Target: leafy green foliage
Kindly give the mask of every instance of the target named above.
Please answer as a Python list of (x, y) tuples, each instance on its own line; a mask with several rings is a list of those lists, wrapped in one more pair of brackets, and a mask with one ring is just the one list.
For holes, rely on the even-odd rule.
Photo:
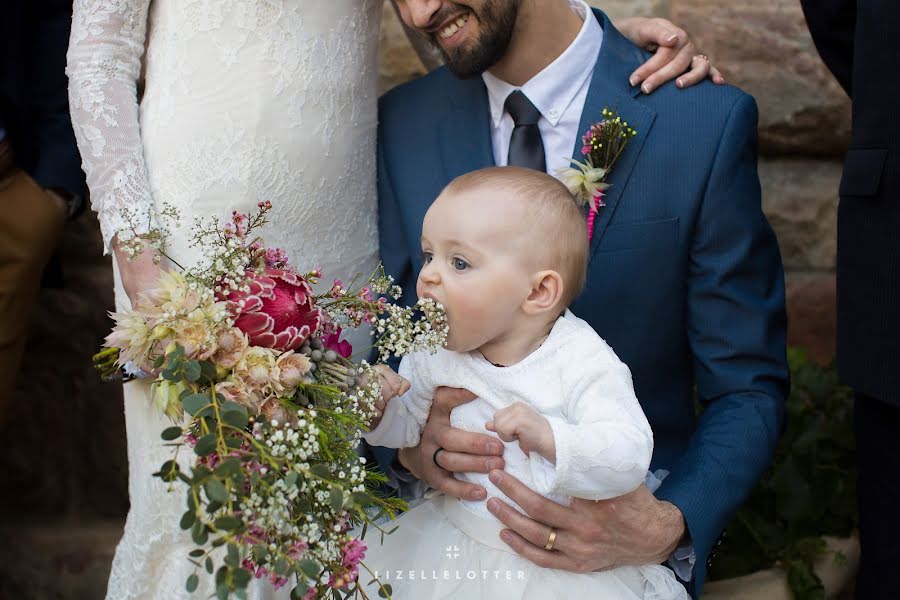
[[(176, 454), (154, 474), (165, 481), (185, 483), (186, 510), (181, 517), (180, 527), (189, 533), (196, 547), (187, 558), (197, 567), (184, 584), (189, 593), (200, 588), (200, 576), (206, 578), (215, 598), (246, 598), (246, 590), (254, 575), (247, 565), (265, 564), (268, 571), (292, 584), (292, 597), (302, 598), (310, 588), (317, 587), (317, 598), (330, 598), (337, 592), (323, 585), (328, 573), (340, 566), (340, 556), (309, 546), (302, 557), (287, 553), (283, 547), (268, 547), (246, 522), (242, 505), (252, 493), (273, 489), (277, 482), (293, 492), (290, 522), (303, 525), (310, 514), (323, 531), (334, 530), (335, 524), (348, 527), (374, 519), (368, 514), (393, 515), (406, 508), (400, 499), (383, 496), (377, 488), (386, 481), (385, 475), (361, 466), (365, 491), (351, 490), (346, 473), (360, 462), (354, 447), (363, 423), (359, 415), (346, 410), (347, 398), (339, 387), (322, 383), (302, 384), (304, 404), (285, 398), (280, 400), (287, 413), (315, 424), (314, 434), (318, 444), (316, 452), (299, 460), (264, 444), (266, 437), (275, 433), (275, 424), (264, 417), (250, 414), (246, 406), (226, 399), (215, 391), (217, 372), (209, 362), (188, 360), (180, 346), (174, 347), (160, 364), (163, 380), (187, 383), (178, 397), (180, 407), (189, 417), (189, 425), (168, 427), (160, 434)], [(175, 459), (181, 451), (192, 452), (190, 471), (182, 471)], [(344, 589), (347, 598), (360, 588), (354, 584)], [(325, 500), (316, 500), (323, 491)]]
[(710, 579), (732, 578), (777, 565), (786, 570), (790, 587), (796, 600), (822, 600), (825, 596), (824, 587), (812, 567), (828, 551), (822, 536), (848, 537), (857, 526), (855, 453), (852, 392), (840, 383), (834, 365), (821, 367), (808, 361), (803, 350), (793, 349), (788, 353), (792, 376), (792, 390), (788, 400), (786, 429), (778, 447), (774, 463), (739, 511), (727, 530), (727, 537), (710, 569)]

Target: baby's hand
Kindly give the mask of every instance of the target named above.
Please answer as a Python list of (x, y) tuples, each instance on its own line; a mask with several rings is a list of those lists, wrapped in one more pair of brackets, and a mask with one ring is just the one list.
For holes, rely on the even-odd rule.
[(486, 423), (485, 427), (490, 431), (496, 432), (503, 441), (508, 442), (518, 440), (521, 449), (527, 454), (531, 451), (535, 451), (554, 464), (556, 458), (555, 447), (555, 442), (552, 429), (548, 421), (530, 406), (522, 402), (517, 402), (496, 412), (493, 420)]
[(377, 413), (370, 423), (370, 428), (375, 429), (379, 424), (384, 412), (385, 407), (390, 400), (404, 394), (410, 389), (410, 385), (409, 381), (400, 376), (385, 364), (380, 364), (373, 367), (378, 375), (381, 382), (381, 398), (376, 401), (375, 408)]

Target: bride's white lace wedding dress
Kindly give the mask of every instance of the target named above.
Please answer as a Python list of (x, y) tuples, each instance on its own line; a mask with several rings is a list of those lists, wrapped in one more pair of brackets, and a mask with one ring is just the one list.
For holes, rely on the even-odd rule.
[[(169, 250), (182, 265), (196, 259), (186, 241), (193, 216), (228, 215), (233, 210), (248, 212), (261, 200), (273, 201), (273, 222), (266, 234), (268, 243), (284, 248), (298, 268), (322, 266), (327, 276), (347, 277), (374, 267), (377, 250), (375, 164), (377, 45), (383, 0), (152, 0), (75, 0), (68, 69), (73, 122), (105, 243), (127, 226), (126, 211), (143, 225), (149, 212), (167, 203), (180, 209), (186, 229), (172, 231)], [(151, 475), (171, 455), (158, 436), (167, 423), (151, 403), (148, 384), (138, 381), (125, 384), (125, 412), (128, 441), (130, 512), (112, 566), (107, 599), (170, 599), (188, 597), (184, 581), (194, 569), (187, 556), (192, 547), (190, 537), (177, 526), (186, 504), (181, 490), (167, 494), (165, 484)], [(275, 592), (265, 581), (253, 582), (249, 598), (287, 598), (288, 587)], [(116, 273), (117, 308), (129, 305)], [(208, 597), (212, 590), (200, 588), (192, 597)], [(144, 88), (138, 101), (142, 65)]]

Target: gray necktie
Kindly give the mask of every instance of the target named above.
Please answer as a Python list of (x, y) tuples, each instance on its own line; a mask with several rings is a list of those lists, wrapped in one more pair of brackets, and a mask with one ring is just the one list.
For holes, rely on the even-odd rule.
[(515, 126), (511, 135), (508, 156), (508, 165), (524, 167), (546, 172), (546, 163), (543, 142), (538, 125), (541, 113), (519, 89), (509, 95), (505, 102), (505, 110), (513, 119)]

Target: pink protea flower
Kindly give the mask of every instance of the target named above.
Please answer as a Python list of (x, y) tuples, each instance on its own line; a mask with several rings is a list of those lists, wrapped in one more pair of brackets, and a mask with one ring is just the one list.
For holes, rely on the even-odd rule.
[(304, 341), (317, 331), (322, 319), (320, 310), (316, 305), (312, 289), (306, 280), (296, 273), (267, 267), (262, 275), (248, 272), (250, 293), (233, 292), (226, 298), (238, 308), (238, 315), (233, 325), (248, 335), (251, 345), (269, 348), (280, 351), (294, 350), (300, 347)]
[(321, 341), (326, 348), (333, 350), (338, 354), (344, 358), (349, 358), (352, 354), (352, 345), (346, 340), (340, 340), (342, 329), (338, 326), (334, 332), (324, 336)]

